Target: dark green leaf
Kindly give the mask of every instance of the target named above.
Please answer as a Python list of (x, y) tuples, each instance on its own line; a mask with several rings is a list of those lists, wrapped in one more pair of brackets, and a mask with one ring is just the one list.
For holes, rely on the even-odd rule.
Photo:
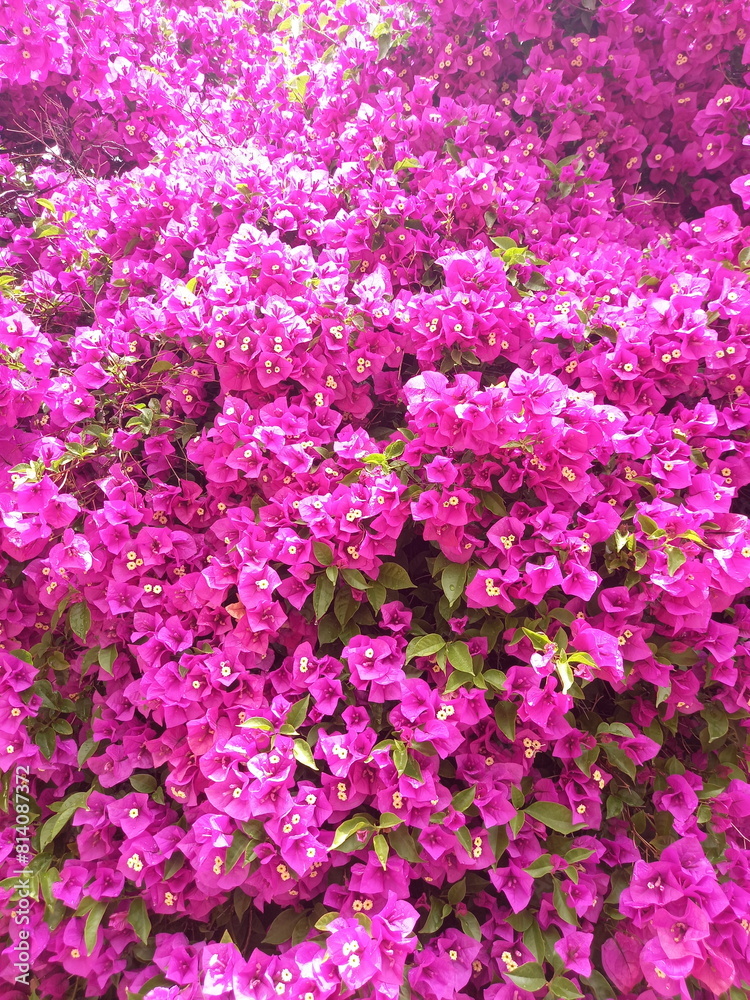
[(292, 705), (286, 717), (285, 722), (296, 730), (303, 724), (307, 717), (310, 695), (305, 695), (304, 697)]
[(478, 921), (474, 914), (467, 912), (468, 913), (458, 914), (458, 917), (463, 933), (478, 941), (482, 940), (482, 932)]
[(151, 930), (151, 923), (144, 899), (139, 897), (130, 902), (128, 914), (128, 922), (142, 943), (147, 944)]
[(412, 588), (415, 586), (404, 568), (395, 562), (385, 562), (380, 567), (376, 581), (388, 589), (397, 590)]
[(495, 706), (494, 713), (496, 723), (501, 732), (512, 742), (515, 740), (515, 736), (517, 709), (513, 703), (506, 701), (498, 701)]
[(95, 901), (89, 912), (85, 923), (84, 932), (84, 941), (88, 955), (92, 954), (96, 946), (99, 928), (103, 917), (106, 911), (108, 903), (105, 901), (99, 900)]
[(366, 590), (371, 586), (360, 571), (355, 569), (344, 569), (340, 572), (347, 584), (354, 589), (362, 591)]
[(316, 620), (319, 621), (323, 617), (330, 606), (333, 599), (334, 591), (334, 585), (324, 573), (318, 577), (313, 595), (313, 608)]

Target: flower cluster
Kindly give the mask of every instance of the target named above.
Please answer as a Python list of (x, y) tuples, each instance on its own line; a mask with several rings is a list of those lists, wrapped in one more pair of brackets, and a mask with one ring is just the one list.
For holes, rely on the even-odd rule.
[[(416, 5), (345, 0), (273, 3), (111, 0), (95, 5), (8, 0), (2, 11), (0, 262), (0, 759), (0, 979), (3, 998), (127, 1000), (616, 1000), (739, 1000), (750, 988), (750, 366), (750, 8), (741, 0), (678, 5), (657, 0), (432, 0)], [(33, 848), (20, 897), (9, 796), (18, 767), (28, 774)], [(19, 941), (29, 952), (28, 975), (15, 963)]]

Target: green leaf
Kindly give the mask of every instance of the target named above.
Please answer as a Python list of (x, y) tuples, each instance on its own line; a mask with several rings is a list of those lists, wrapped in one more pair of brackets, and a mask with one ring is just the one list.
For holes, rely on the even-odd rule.
[(367, 592), (368, 603), (369, 602), (374, 611), (378, 612), (387, 599), (387, 590), (379, 582), (373, 582)]
[(453, 906), (460, 902), (462, 902), (466, 894), (466, 880), (463, 878), (451, 886), (447, 894), (448, 902)]
[(738, 263), (740, 268), (746, 268), (750, 266), (750, 247), (744, 247), (739, 251), (738, 258)]
[(336, 594), (333, 607), (335, 616), (342, 628), (350, 620), (360, 607), (360, 603), (354, 599), (350, 591), (341, 588)]
[(594, 854), (593, 849), (583, 848), (573, 848), (564, 855), (565, 860), (570, 864), (576, 864), (586, 860)]
[(729, 727), (729, 722), (726, 712), (715, 703), (711, 703), (704, 708), (700, 714), (706, 723), (708, 728), (709, 740), (712, 742), (726, 735)]
[(651, 518), (643, 514), (638, 514), (637, 519), (642, 531), (649, 537), (654, 537), (664, 533), (663, 529), (660, 529), (657, 523)]
[(478, 921), (474, 914), (469, 912), (462, 914), (458, 914), (458, 919), (462, 929), (463, 933), (478, 941), (482, 941), (482, 932)]
[(371, 585), (359, 570), (353, 569), (342, 569), (341, 573), (347, 584), (354, 589), (361, 591), (367, 590)]
[[(306, 915), (292, 908), (288, 908), (279, 913), (269, 926), (262, 943), (276, 945), (283, 944), (291, 939), (295, 925)], [(330, 918), (334, 919), (339, 914), (332, 914)]]
[(75, 635), (84, 642), (89, 631), (91, 623), (91, 617), (90, 612), (86, 604), (80, 602), (71, 606), (68, 612), (68, 620), (71, 628)]
[(156, 778), (153, 775), (146, 773), (132, 775), (129, 780), (132, 788), (137, 792), (146, 794), (150, 794), (154, 792), (157, 786)]
[(427, 634), (415, 638), (410, 641), (406, 649), (406, 662), (418, 656), (428, 656), (433, 654), (442, 649), (446, 646), (445, 640), (439, 634)]
[(90, 791), (73, 793), (61, 803), (55, 803), (50, 807), (54, 809), (55, 815), (45, 822), (40, 831), (39, 850), (43, 851), (48, 844), (54, 839), (70, 819), (77, 809), (85, 807), (90, 792)]
[(401, 160), (396, 163), (393, 168), (394, 174), (402, 170), (418, 168), (420, 165), (418, 160), (413, 157), (408, 157)]
[(324, 573), (318, 577), (313, 595), (313, 608), (316, 620), (319, 621), (323, 617), (330, 606), (333, 599), (334, 591), (334, 585)]
[(340, 916), (340, 912), (336, 911), (332, 911), (324, 914), (317, 920), (314, 926), (317, 930), (325, 931), (329, 925), (334, 920)]
[(455, 669), (451, 674), (446, 683), (444, 690), (447, 693), (453, 692), (464, 685), (469, 684), (473, 687), (473, 675)]
[(307, 717), (310, 695), (305, 695), (304, 697), (292, 705), (286, 717), (285, 722), (296, 730), (303, 724)]
[(675, 546), (671, 545), (666, 545), (664, 550), (667, 554), (668, 576), (674, 576), (677, 571), (687, 560), (687, 556), (682, 550)]
[(106, 911), (108, 903), (104, 900), (95, 901), (88, 914), (84, 929), (84, 941), (88, 955), (92, 954), (96, 946), (99, 928), (103, 917)]
[(494, 713), (496, 723), (501, 732), (512, 742), (514, 742), (516, 725), (517, 709), (515, 705), (508, 701), (498, 701), (495, 706)]
[[(424, 924), (418, 933), (434, 933), (439, 930), (448, 914), (444, 912), (445, 906), (442, 901), (437, 897), (433, 896), (430, 900), (430, 911)], [(447, 906), (449, 914), (451, 910), (451, 906)]]
[(536, 632), (524, 627), (523, 626), (522, 631), (531, 642), (535, 650), (544, 650), (546, 646), (550, 644), (551, 641), (546, 634)]
[(476, 794), (476, 786), (474, 785), (467, 789), (462, 790), (456, 793), (452, 798), (452, 805), (455, 810), (460, 813), (464, 813), (473, 804)]
[(380, 567), (376, 581), (388, 589), (397, 590), (412, 588), (415, 586), (404, 568), (395, 562), (385, 562)]
[(34, 740), (35, 744), (39, 747), (42, 753), (47, 760), (51, 760), (55, 750), (56, 744), (56, 732), (50, 727), (46, 727), (35, 733)]
[(401, 826), (388, 832), (388, 836), (389, 842), (391, 847), (399, 857), (408, 862), (414, 864), (420, 863), (422, 859), (419, 853), (417, 844), (413, 837), (405, 826)]
[(542, 855), (524, 869), (533, 878), (540, 878), (552, 872), (554, 866), (551, 862), (551, 855), (547, 853)]
[(381, 829), (386, 828), (391, 828), (403, 822), (403, 820), (393, 813), (387, 812), (381, 813), (379, 824), (378, 824)]
[(546, 978), (541, 965), (538, 963), (532, 962), (520, 966), (513, 972), (505, 973), (513, 983), (520, 988), (531, 992), (535, 992), (543, 987), (546, 983)]
[(583, 995), (571, 980), (561, 976), (555, 976), (548, 984), (548, 988), (554, 995), (562, 1000), (579, 1000)]
[(441, 576), (441, 587), (447, 599), (452, 606), (463, 594), (466, 583), (468, 572), (468, 564), (456, 564), (452, 563), (443, 569)]
[(295, 739), (293, 745), (293, 754), (296, 760), (306, 766), (315, 770), (319, 770), (314, 760), (312, 752), (310, 747), (306, 740), (302, 739)]
[(612, 765), (628, 775), (633, 781), (636, 776), (636, 768), (635, 764), (627, 755), (627, 754), (614, 743), (605, 743), (603, 747), (605, 754)]
[(372, 830), (374, 826), (369, 819), (361, 817), (344, 821), (337, 829), (330, 849), (335, 850), (346, 841), (349, 837), (358, 832), (365, 829)]
[(471, 856), (472, 852), (472, 841), (470, 831), (466, 826), (462, 826), (455, 831), (457, 839), (468, 855)]
[(329, 545), (323, 542), (316, 541), (312, 543), (313, 551), (316, 559), (322, 566), (326, 567), (332, 564), (333, 558), (333, 553)]
[(274, 727), (273, 723), (262, 717), (252, 717), (240, 723), (240, 728), (244, 728), (259, 729), (265, 731), (273, 731)]
[(473, 668), (472, 657), (468, 645), (462, 641), (456, 641), (446, 644), (446, 653), (451, 664), (455, 669), (464, 673), (473, 674)]
[(106, 673), (112, 675), (113, 671), (113, 666), (118, 654), (117, 646), (114, 643), (102, 649), (99, 649), (97, 656), (98, 662), (102, 670)]
[(289, 93), (290, 99), (300, 103), (304, 102), (310, 77), (309, 73), (304, 72), (293, 76), (286, 80), (285, 84)]
[(378, 37), (378, 62), (387, 56), (392, 46), (392, 39), (390, 33), (384, 33)]
[(574, 910), (570, 907), (562, 890), (559, 882), (555, 879), (553, 890), (553, 906), (560, 917), (567, 923), (573, 926), (578, 926), (578, 921), (577, 916)]
[(537, 801), (526, 807), (525, 812), (545, 825), (559, 833), (566, 834), (573, 832), (574, 826), (570, 809), (566, 806), (560, 803), (549, 801)]
[(133, 900), (130, 904), (128, 912), (128, 922), (135, 932), (142, 943), (147, 944), (151, 930), (151, 923), (144, 899), (140, 897)]
[(232, 837), (232, 841), (227, 851), (225, 862), (225, 871), (228, 873), (232, 871), (248, 848), (250, 841), (243, 831), (239, 830), (235, 830)]
[(393, 762), (399, 776), (403, 774), (408, 763), (408, 753), (405, 744), (400, 741), (394, 741), (392, 749), (392, 756)]
[(373, 846), (377, 857), (384, 871), (387, 869), (387, 862), (389, 854), (389, 845), (386, 837), (381, 834), (376, 834), (373, 839)]

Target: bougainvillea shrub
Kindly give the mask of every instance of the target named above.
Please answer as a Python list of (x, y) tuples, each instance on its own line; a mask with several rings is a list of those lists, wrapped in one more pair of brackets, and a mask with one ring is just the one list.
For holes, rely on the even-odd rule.
[(750, 520), (750, 8), (745, 1), (565, 0), (210, 2), (4, 0), (0, 41), (0, 569), (2, 1000), (327, 1000), (632, 1000), (744, 1000), (750, 987)]

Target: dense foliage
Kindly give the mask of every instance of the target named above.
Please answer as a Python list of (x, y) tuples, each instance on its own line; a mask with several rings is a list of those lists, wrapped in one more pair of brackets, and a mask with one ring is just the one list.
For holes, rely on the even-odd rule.
[(750, 523), (747, 518), (750, 477), (750, 8), (745, 0), (414, 0), (316, 0), (312, 3), (3, 0), (0, 45), (0, 401), (0, 632), (3, 930), (0, 976), (3, 1000), (203, 1000), (407, 1000), (744, 999), (750, 986)]

